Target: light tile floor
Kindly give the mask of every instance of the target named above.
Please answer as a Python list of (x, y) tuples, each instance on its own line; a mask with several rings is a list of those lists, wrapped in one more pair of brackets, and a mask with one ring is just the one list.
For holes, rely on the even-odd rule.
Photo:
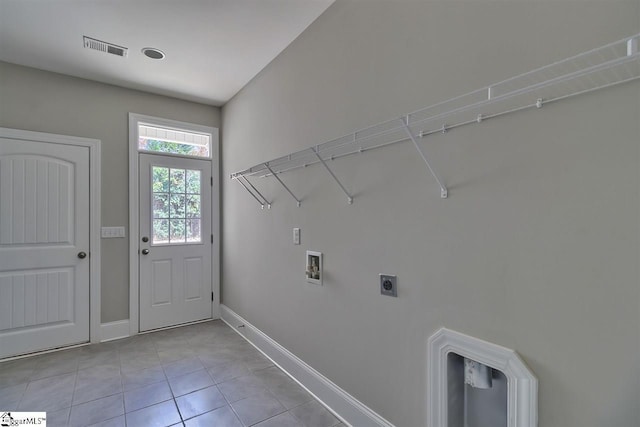
[(47, 426), (73, 426), (142, 427), (146, 426), (229, 427), (257, 426), (262, 427), (345, 427), (332, 414), (270, 361), (221, 321), (212, 321), (128, 338), (0, 363), (0, 410), (47, 411)]

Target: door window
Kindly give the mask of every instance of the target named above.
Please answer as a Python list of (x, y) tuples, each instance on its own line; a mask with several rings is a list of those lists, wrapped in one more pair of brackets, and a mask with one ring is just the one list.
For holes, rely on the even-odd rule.
[(161, 245), (191, 244), (202, 242), (201, 223), (201, 177), (201, 170), (181, 169), (166, 167), (152, 166), (152, 202), (153, 222), (152, 245)]

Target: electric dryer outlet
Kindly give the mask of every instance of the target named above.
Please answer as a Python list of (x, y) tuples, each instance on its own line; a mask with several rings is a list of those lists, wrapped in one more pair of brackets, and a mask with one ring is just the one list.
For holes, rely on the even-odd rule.
[(386, 296), (397, 297), (397, 275), (392, 275), (380, 274), (380, 290), (381, 294)]

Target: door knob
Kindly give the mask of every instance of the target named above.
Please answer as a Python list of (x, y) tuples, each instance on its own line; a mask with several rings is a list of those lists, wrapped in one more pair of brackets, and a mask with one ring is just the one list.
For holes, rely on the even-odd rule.
[(148, 253), (150, 252), (149, 249), (144, 249), (140, 252), (144, 255), (150, 254)]
[(86, 253), (81, 251), (77, 255), (78, 258), (82, 259), (86, 258), (87, 254)]

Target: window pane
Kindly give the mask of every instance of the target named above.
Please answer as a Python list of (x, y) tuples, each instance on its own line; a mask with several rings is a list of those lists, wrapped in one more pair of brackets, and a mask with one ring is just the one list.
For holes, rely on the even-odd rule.
[(187, 242), (201, 242), (200, 219), (192, 219), (187, 221)]
[(185, 242), (185, 220), (183, 219), (177, 220), (173, 218), (170, 222), (170, 243), (179, 242)]
[(186, 214), (187, 218), (201, 218), (200, 203), (200, 195), (188, 195), (187, 198), (186, 210)]
[(201, 197), (202, 185), (202, 174), (201, 170), (175, 169), (167, 167), (152, 166), (152, 193), (151, 206), (153, 223), (152, 244), (174, 244), (197, 243), (202, 242), (201, 229), (202, 201)]
[(200, 190), (201, 174), (199, 170), (187, 170), (186, 177), (186, 193), (195, 194), (200, 194)]
[(170, 174), (170, 193), (185, 193), (185, 169), (171, 169)]
[(152, 243), (157, 244), (164, 244), (168, 243), (169, 237), (169, 221), (165, 219), (161, 220), (153, 220), (153, 237)]
[(184, 194), (171, 194), (170, 198), (171, 204), (170, 202), (169, 218), (174, 219), (185, 219), (185, 202), (186, 198)]
[(169, 218), (169, 195), (160, 193), (161, 194), (153, 194), (153, 218)]
[(203, 146), (156, 140), (147, 138), (140, 138), (138, 146), (139, 150), (174, 154), (197, 157), (209, 157), (209, 145)]
[(153, 192), (169, 192), (169, 168), (153, 166), (152, 171), (152, 182)]
[(138, 123), (138, 150), (164, 153), (183, 156), (202, 157), (210, 157), (212, 134), (207, 132), (194, 131), (185, 129), (173, 128), (160, 126), (148, 123)]

